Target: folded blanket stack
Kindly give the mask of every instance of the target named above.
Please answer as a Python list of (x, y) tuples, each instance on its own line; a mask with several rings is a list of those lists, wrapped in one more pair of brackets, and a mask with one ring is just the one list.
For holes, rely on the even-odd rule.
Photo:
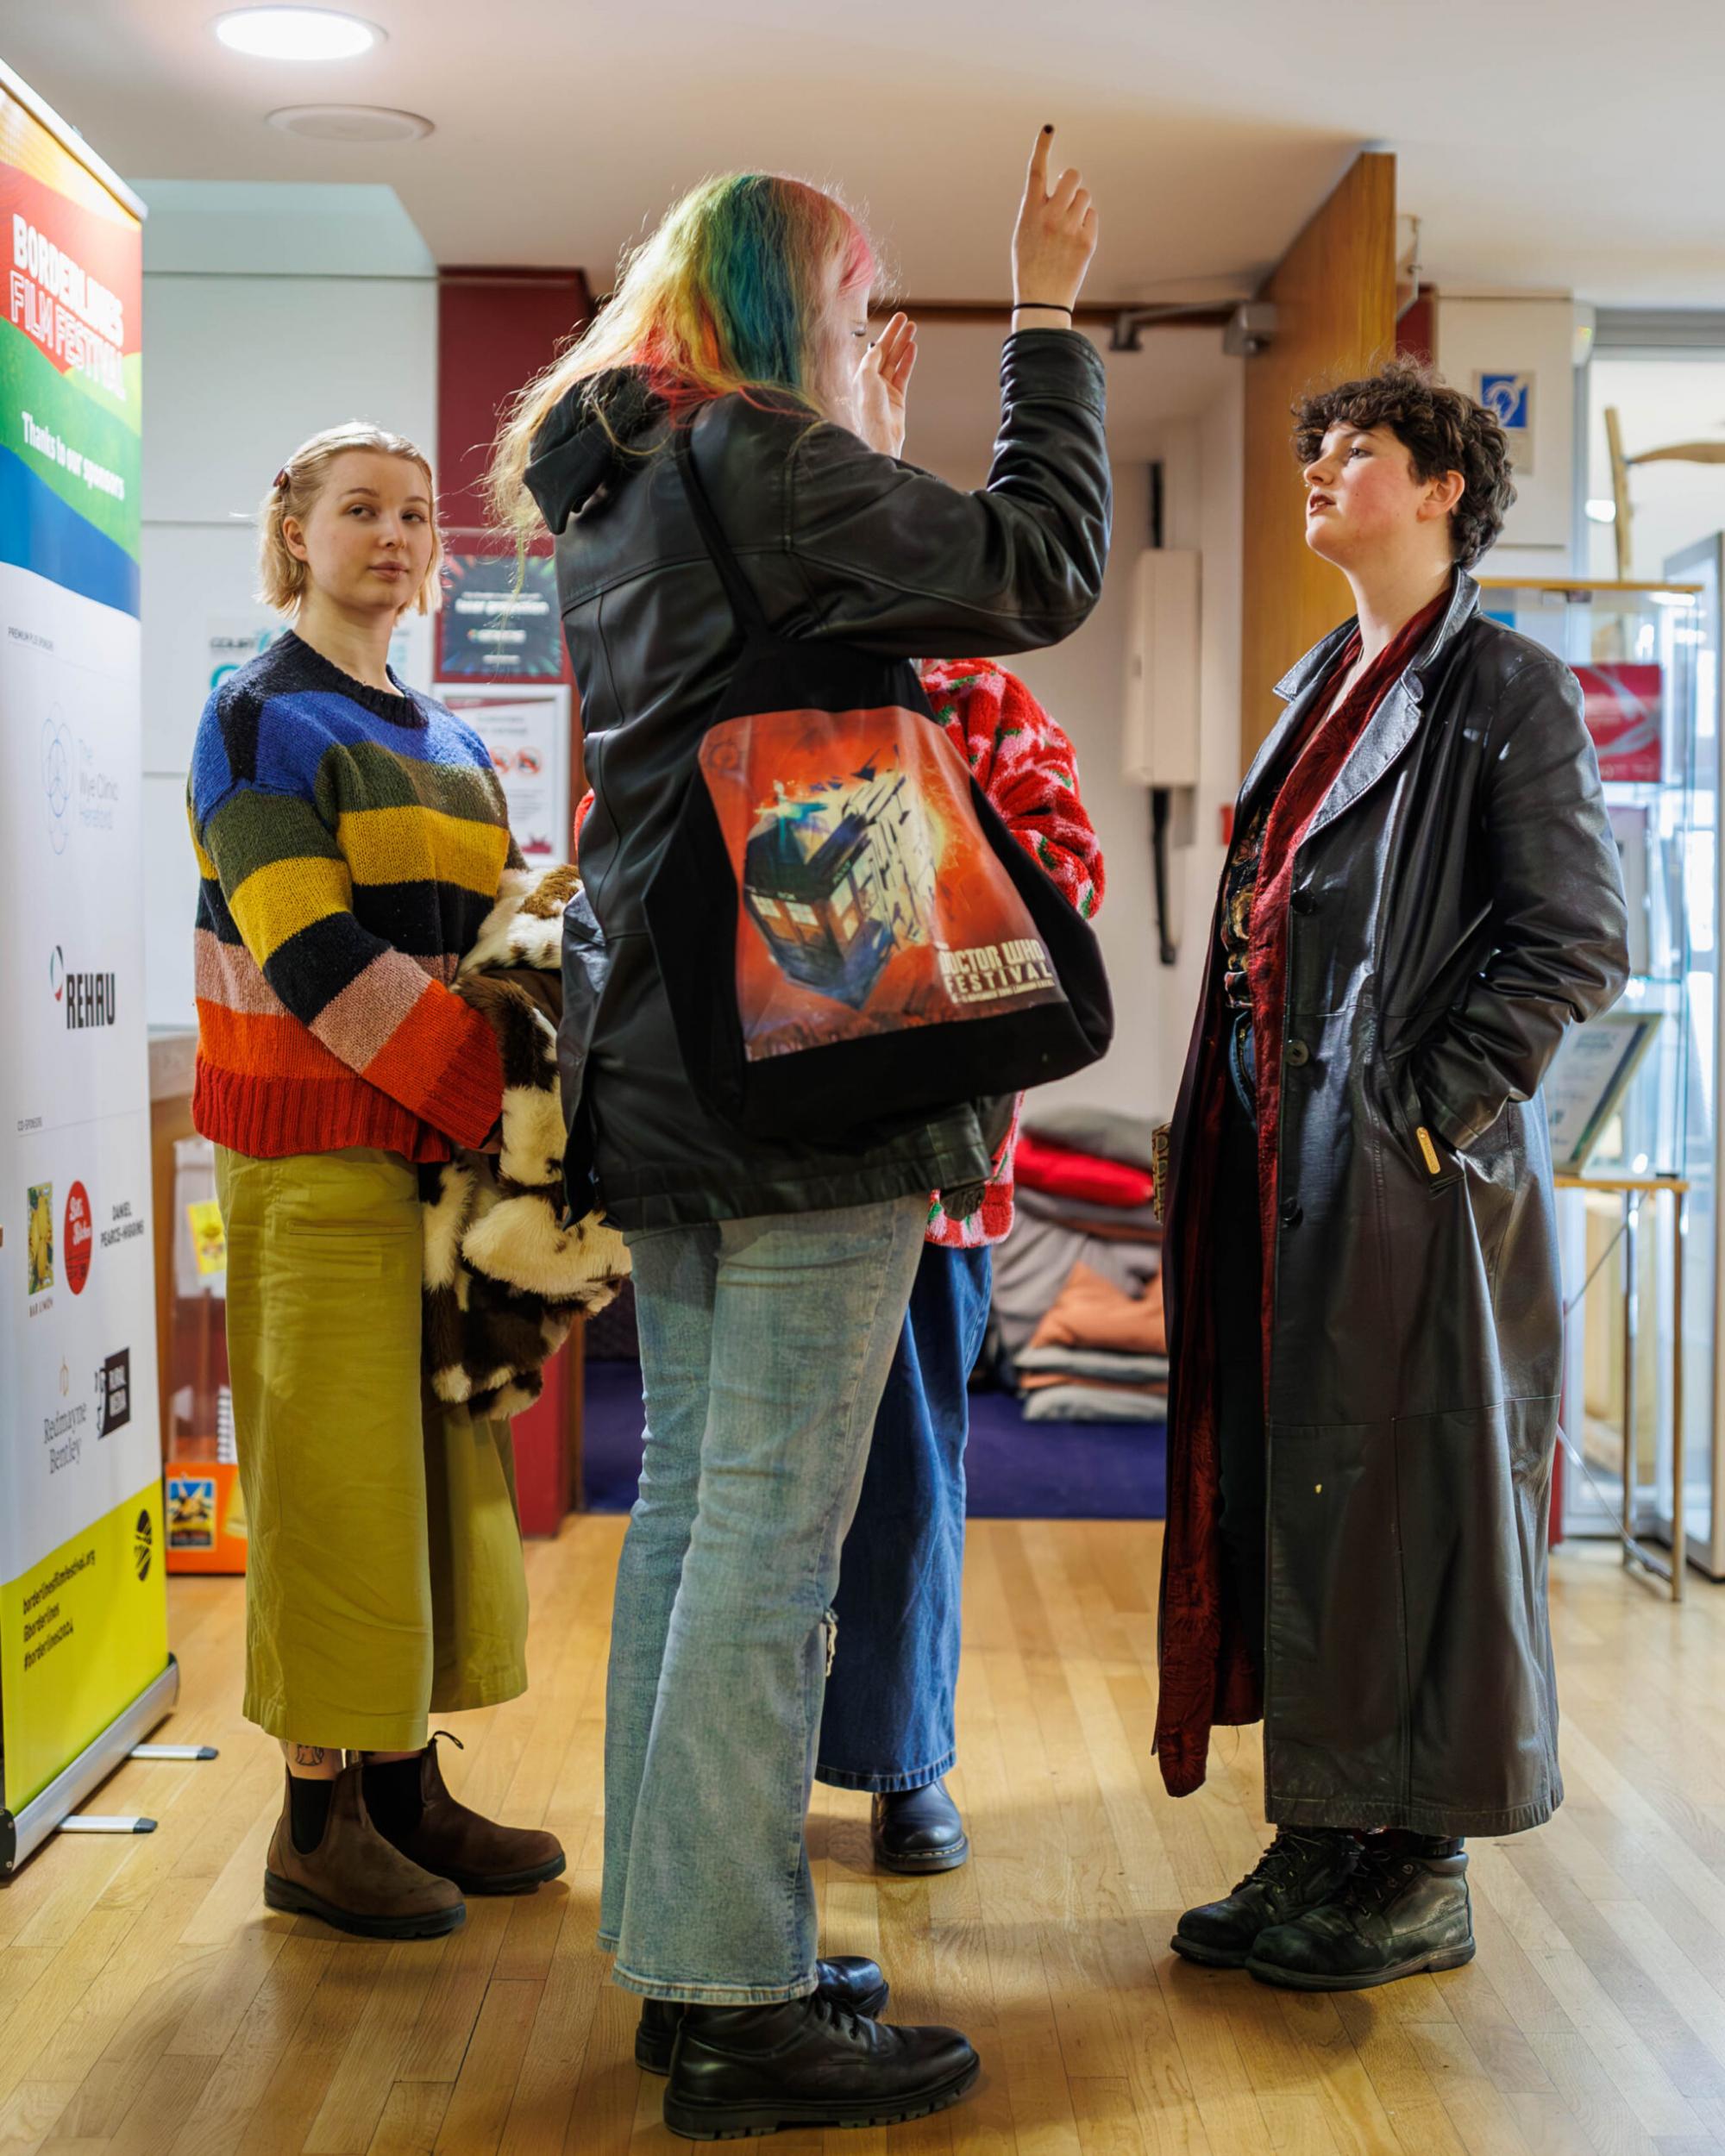
[(1152, 1205), (1151, 1146), (1155, 1119), (1043, 1102), (1032, 1094), (1026, 1105), (1018, 1156), (1018, 1207), (1013, 1232), (996, 1253), (994, 1314), (1001, 1344), (1013, 1364), (1027, 1420), (1164, 1420), (1167, 1374), (1159, 1279), (1161, 1233)]
[(1016, 1363), (1023, 1413), (1027, 1421), (1166, 1422), (1168, 1368), (1160, 1275), (1134, 1295), (1079, 1263)]
[(1024, 1351), (1079, 1263), (1134, 1295), (1159, 1269), (1161, 1232), (1151, 1201), (1153, 1119), (1044, 1102), (1033, 1092), (1026, 1103), (1013, 1230), (994, 1254), (994, 1319), (1000, 1346), (1010, 1358)]

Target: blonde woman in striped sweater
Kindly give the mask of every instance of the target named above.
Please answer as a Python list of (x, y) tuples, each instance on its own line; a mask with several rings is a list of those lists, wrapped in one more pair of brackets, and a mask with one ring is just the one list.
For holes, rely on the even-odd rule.
[(428, 1716), (510, 1699), (524, 1689), (525, 1601), (508, 1421), (482, 1421), (421, 1391), (421, 1230), (415, 1165), (487, 1143), (499, 1118), (503, 1072), (491, 1030), (448, 987), (517, 853), (495, 773), (480, 738), (443, 705), (404, 686), (386, 665), (390, 636), (402, 613), (432, 603), (441, 555), (429, 461), (405, 438), (356, 423), (312, 437), (278, 472), (260, 517), (263, 597), (293, 619), (288, 633), (211, 693), (197, 734), (187, 801), (202, 881), (196, 937), (199, 1037), (193, 1117), (214, 1144), (229, 1253), (229, 1349), (242, 1482), (250, 1526), (245, 1713), (282, 1742), (288, 1769), (284, 1805), (266, 1863), (266, 1901), (367, 1936), (431, 1937), (464, 1921), (464, 1893), (519, 1892), (564, 1870), (564, 1852), (549, 1833), (504, 1828), (455, 1803), (443, 1785)]

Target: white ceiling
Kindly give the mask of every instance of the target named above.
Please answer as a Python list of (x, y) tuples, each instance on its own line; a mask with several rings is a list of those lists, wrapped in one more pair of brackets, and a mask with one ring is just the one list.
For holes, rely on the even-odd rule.
[[(821, 9), (804, 0), (675, 0), (605, 9), (578, 0), (354, 0), (389, 39), (360, 61), (306, 67), (248, 60), (218, 45), (208, 28), (218, 0), (0, 0), (0, 53), (128, 177), (391, 183), (440, 261), (584, 265), (603, 288), (619, 248), (681, 187), (712, 170), (769, 166), (839, 182), (870, 216), (905, 290), (926, 298), (995, 298), (1005, 286), (1007, 238), (1028, 138), (1047, 119), (1096, 188), (1105, 234), (1090, 295), (1107, 299), (1242, 292), (1273, 261), (1361, 145), (1397, 152), (1402, 208), (1422, 216), (1428, 273), (1450, 288), (1565, 290), (1602, 304), (1725, 304), (1720, 85), (1725, 78), (1725, 9), (1714, 0), (1653, 0), (1627, 15), (1617, 0), (1451, 0), (1441, 9), (1390, 0), (1100, 0), (1056, 9), (1041, 0), (887, 0)], [(423, 142), (360, 148), (298, 141), (263, 124), (273, 106), (330, 100), (395, 105), (426, 114), (438, 131)]]

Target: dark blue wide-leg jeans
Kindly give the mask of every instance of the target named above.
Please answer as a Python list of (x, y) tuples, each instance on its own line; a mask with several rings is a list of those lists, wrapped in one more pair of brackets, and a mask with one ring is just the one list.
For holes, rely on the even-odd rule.
[(816, 1776), (829, 1785), (874, 1791), (908, 1791), (937, 1781), (955, 1758), (954, 1698), (960, 1651), (969, 1377), (982, 1347), (989, 1308), (992, 1262), (988, 1249), (956, 1250), (929, 1244), (924, 1249), (901, 1335), (879, 1409), (858, 1506), (844, 1547), (837, 1597), (836, 1656), (826, 1689)]

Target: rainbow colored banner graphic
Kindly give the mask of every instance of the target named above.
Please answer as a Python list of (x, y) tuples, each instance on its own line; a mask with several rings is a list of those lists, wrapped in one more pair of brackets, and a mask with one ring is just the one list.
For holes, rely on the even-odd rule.
[(0, 89), (0, 254), (4, 262), (4, 325), (0, 327), (0, 560), (44, 575), (81, 596), (135, 615), (138, 614), (141, 402), (141, 249), (139, 221), (21, 102)]

